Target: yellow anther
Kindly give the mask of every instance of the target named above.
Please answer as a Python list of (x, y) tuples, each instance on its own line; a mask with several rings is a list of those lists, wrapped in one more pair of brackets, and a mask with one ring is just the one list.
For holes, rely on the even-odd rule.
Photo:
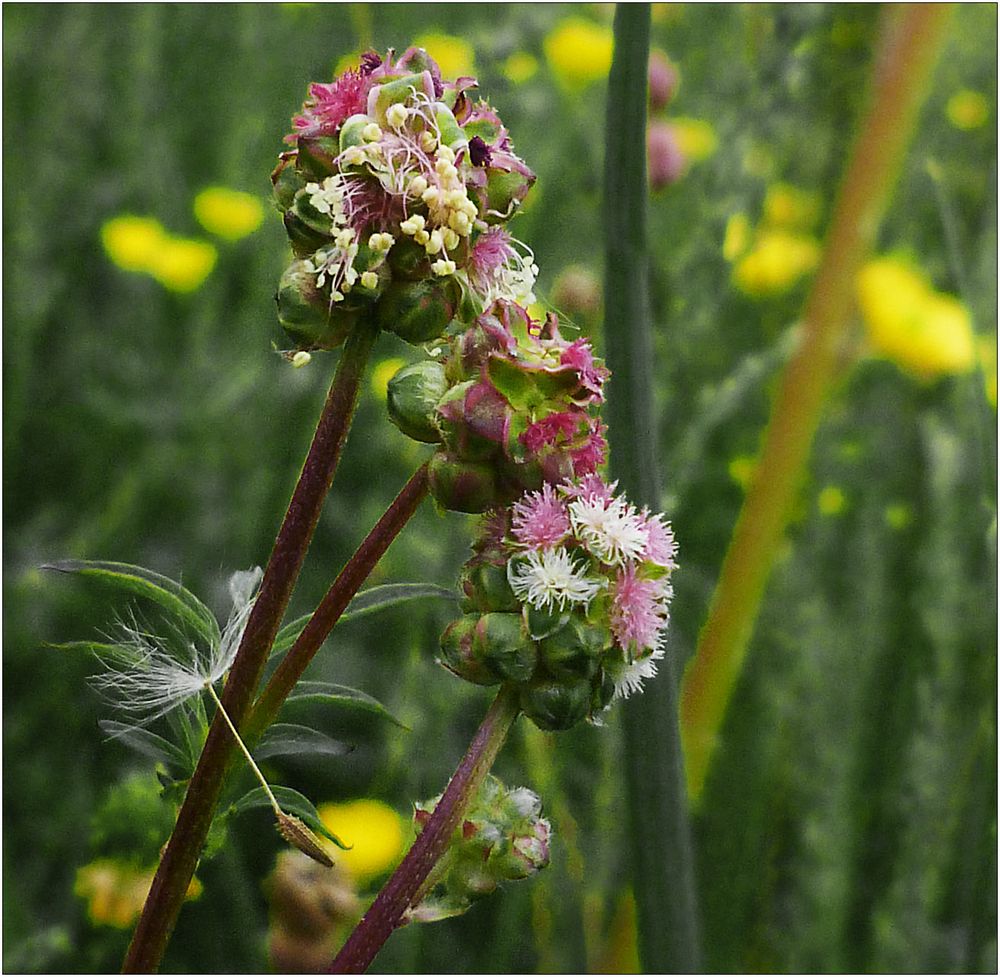
[(331, 294), (331, 301), (335, 303), (340, 302), (344, 300), (344, 296), (341, 291), (335, 290)]
[(420, 196), (424, 193), (428, 186), (426, 179), (422, 175), (418, 175), (411, 180), (408, 187), (408, 192), (415, 196)]
[(375, 123), (373, 122), (366, 125), (362, 130), (361, 135), (364, 140), (368, 142), (375, 142), (380, 140), (383, 135), (381, 128)]
[(432, 272), (437, 276), (442, 277), (454, 274), (456, 266), (453, 261), (445, 259), (440, 259), (432, 263), (431, 268)]
[(420, 145), (424, 152), (429, 153), (433, 152), (437, 145), (437, 139), (431, 131), (425, 130), (420, 137)]
[(389, 107), (386, 113), (386, 119), (389, 125), (397, 129), (401, 128), (405, 123), (410, 113), (404, 104), (396, 103)]
[(378, 284), (378, 276), (375, 272), (367, 271), (361, 274), (361, 283), (364, 288), (369, 289), (375, 289)]
[(437, 254), (442, 250), (443, 244), (443, 237), (441, 229), (435, 229), (431, 234), (429, 239), (425, 245), (425, 250), (427, 254), (432, 255)]
[(415, 214), (400, 224), (400, 228), (403, 233), (409, 235), (414, 235), (419, 231), (423, 229), (425, 225), (425, 218), (421, 215)]
[(335, 242), (337, 246), (343, 249), (347, 248), (353, 243), (355, 232), (350, 228), (345, 228), (338, 232), (335, 238)]
[(421, 195), (421, 198), (423, 202), (429, 205), (434, 204), (438, 199), (440, 195), (438, 188), (432, 186), (427, 188)]
[(308, 365), (311, 361), (311, 353), (301, 350), (295, 353), (291, 361), (293, 367), (298, 369)]
[(357, 146), (350, 146), (345, 152), (342, 158), (344, 163), (348, 165), (362, 165), (365, 161), (365, 153)]
[(440, 160), (444, 160), (450, 163), (454, 163), (456, 158), (454, 151), (449, 146), (442, 144), (437, 151), (437, 158)]
[(459, 236), (451, 227), (443, 229), (442, 236), (445, 249), (451, 251), (458, 247), (460, 241)]
[(418, 245), (425, 245), (429, 239), (430, 235), (426, 230), (420, 230), (415, 233), (414, 239)]

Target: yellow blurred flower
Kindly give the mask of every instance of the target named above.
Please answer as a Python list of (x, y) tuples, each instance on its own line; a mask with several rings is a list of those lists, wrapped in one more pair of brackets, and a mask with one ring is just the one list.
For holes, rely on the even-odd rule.
[(441, 70), (442, 76), (447, 79), (455, 79), (459, 77), (475, 75), (474, 48), (461, 38), (442, 33), (427, 33), (415, 39), (414, 44), (425, 49), (437, 63)]
[(156, 218), (122, 215), (105, 222), (101, 229), (101, 238), (105, 251), (113, 262), (123, 269), (130, 271), (148, 271), (156, 253), (166, 238), (165, 230)]
[(176, 238), (167, 238), (162, 243), (148, 269), (149, 273), (165, 287), (174, 292), (185, 293), (193, 291), (200, 287), (214, 267), (217, 257), (217, 250), (212, 244), (192, 239)]
[(829, 485), (823, 488), (820, 492), (817, 499), (817, 506), (821, 515), (830, 517), (838, 515), (843, 511), (845, 504), (845, 496), (842, 490), (836, 486)]
[(782, 294), (817, 266), (821, 252), (820, 245), (814, 238), (778, 230), (759, 232), (753, 248), (734, 268), (733, 276), (735, 284), (745, 293), (753, 297)]
[[(98, 859), (78, 869), (74, 886), (74, 893), (87, 901), (88, 916), (94, 924), (111, 926), (122, 929), (130, 927), (140, 913), (155, 874), (155, 867), (140, 869), (112, 859)], [(196, 878), (192, 878), (185, 899), (198, 899), (202, 891), (202, 883)]]
[(339, 58), (334, 67), (333, 75), (336, 77), (349, 70), (357, 70), (360, 62), (360, 52), (356, 51), (352, 51), (345, 54)]
[(550, 67), (560, 85), (570, 92), (580, 92), (592, 83), (607, 76), (611, 64), (613, 49), (613, 36), (610, 28), (581, 18), (571, 17), (562, 21), (544, 40), (543, 48)]
[(995, 336), (979, 336), (976, 342), (978, 357), (984, 380), (985, 396), (995, 411), (997, 409), (998, 365), (997, 340)]
[(970, 130), (983, 126), (989, 117), (989, 104), (985, 96), (978, 92), (966, 89), (956, 93), (949, 98), (946, 107), (946, 115), (952, 125), (961, 130)]
[(884, 518), (886, 523), (890, 528), (898, 531), (907, 528), (912, 521), (913, 515), (912, 509), (908, 504), (901, 502), (897, 502), (888, 504), (884, 511)]
[(976, 365), (976, 351), (969, 313), (955, 296), (936, 292), (921, 274), (903, 261), (891, 258), (879, 258), (869, 262), (862, 268), (857, 281), (857, 295), (870, 343), (876, 353), (894, 361), (898, 366), (922, 379), (931, 379), (938, 376), (966, 372)]
[(512, 83), (517, 84), (525, 82), (535, 75), (538, 69), (538, 61), (534, 56), (526, 52), (520, 51), (511, 54), (505, 61), (502, 69), (504, 74)]
[(726, 226), (722, 252), (725, 259), (730, 262), (734, 261), (746, 252), (750, 245), (751, 237), (751, 229), (749, 219), (745, 213), (737, 213), (730, 216)]
[(819, 194), (797, 188), (786, 183), (776, 183), (768, 188), (763, 205), (764, 220), (769, 226), (798, 230), (811, 230), (819, 220), (822, 204)]
[(745, 491), (749, 488), (750, 483), (756, 470), (757, 464), (757, 458), (750, 456), (737, 456), (730, 461), (728, 467), (728, 472), (731, 479)]
[(384, 403), (387, 399), (387, 385), (392, 378), (407, 362), (398, 356), (381, 360), (373, 369), (370, 382), (371, 388), (376, 397)]
[(262, 205), (258, 198), (250, 194), (220, 186), (213, 186), (205, 189), (196, 196), (194, 202), (194, 214), (201, 225), (208, 231), (227, 240), (234, 241), (253, 233), (262, 223), (264, 214)]
[(718, 137), (712, 125), (708, 121), (689, 118), (678, 118), (669, 120), (678, 146), (685, 160), (691, 163), (699, 162), (709, 157), (716, 151), (718, 144)]
[(354, 846), (345, 851), (329, 847), (338, 866), (350, 873), (356, 881), (363, 882), (382, 874), (394, 866), (401, 857), (406, 837), (402, 820), (395, 810), (382, 802), (372, 799), (360, 799), (340, 804), (324, 804), (317, 809), (324, 824), (346, 844)]

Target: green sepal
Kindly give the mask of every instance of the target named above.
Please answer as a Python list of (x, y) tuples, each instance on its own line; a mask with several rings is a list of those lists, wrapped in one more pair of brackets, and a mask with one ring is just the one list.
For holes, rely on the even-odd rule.
[(427, 279), (411, 282), (395, 281), (386, 288), (378, 304), (379, 325), (411, 344), (419, 345), (440, 337), (452, 319), (457, 308), (459, 293), (457, 285), (452, 277), (438, 280)]
[(591, 683), (583, 679), (554, 680), (547, 678), (540, 678), (521, 687), (520, 698), (522, 711), (541, 729), (553, 731), (569, 729), (585, 719), (589, 712), (592, 692)]
[(275, 205), (283, 213), (291, 207), (296, 193), (304, 187), (306, 181), (300, 175), (297, 168), (297, 153), (293, 151), (280, 154), (278, 163), (272, 172), (271, 177)]
[(470, 513), (482, 513), (502, 500), (494, 468), (488, 464), (460, 460), (442, 451), (437, 451), (429, 461), (428, 476), (431, 496), (445, 509)]
[(473, 649), (475, 656), (484, 662), (491, 671), (502, 679), (514, 682), (524, 682), (531, 678), (536, 667), (538, 654), (534, 643), (529, 636), (521, 615), (517, 613), (489, 612), (480, 617), (473, 641)]
[(362, 135), (364, 129), (372, 120), (364, 113), (351, 116), (342, 124), (339, 135), (339, 148), (341, 154), (352, 146), (362, 146), (366, 145)]
[(337, 168), (335, 161), (340, 151), (339, 141), (333, 136), (317, 136), (313, 137), (299, 137), (297, 142), (298, 152), (297, 168), (306, 182), (315, 182), (320, 183), (335, 172)]
[(441, 434), (435, 420), (436, 407), (448, 388), (444, 365), (436, 361), (428, 360), (402, 367), (390, 380), (387, 387), (387, 406), (390, 420), (406, 436), (424, 443), (441, 443)]

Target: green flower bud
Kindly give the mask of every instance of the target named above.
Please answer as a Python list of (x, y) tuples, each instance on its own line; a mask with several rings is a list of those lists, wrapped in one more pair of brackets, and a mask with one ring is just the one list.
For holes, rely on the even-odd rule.
[(454, 315), (458, 300), (458, 288), (452, 278), (438, 281), (428, 280), (412, 282), (393, 282), (385, 291), (379, 303), (379, 320), (383, 328), (393, 332), (409, 343), (416, 345), (435, 339), (443, 333)]
[(456, 151), (467, 144), (467, 136), (456, 120), (454, 115), (450, 109), (442, 103), (438, 103), (435, 107), (435, 115), (440, 133), (440, 142)]
[(306, 224), (293, 208), (285, 212), (283, 220), (293, 252), (297, 258), (307, 258), (323, 247), (330, 243), (329, 235), (317, 231)]
[(521, 615), (517, 613), (488, 612), (479, 619), (473, 640), (473, 655), (484, 663), (502, 679), (517, 682), (528, 681), (534, 672), (537, 661), (537, 648), (528, 635)]
[(519, 603), (510, 586), (506, 571), (506, 565), (498, 565), (490, 563), (478, 563), (464, 568), (460, 582), (469, 610), (515, 612), (519, 610)]
[(452, 455), (439, 451), (431, 458), (428, 471), (430, 492), (443, 508), (460, 512), (481, 513), (498, 503), (498, 491), (495, 474), (491, 466), (474, 462), (461, 461)]
[(440, 443), (441, 435), (435, 423), (435, 413), (437, 405), (447, 388), (444, 366), (436, 361), (424, 361), (401, 368), (389, 381), (387, 389), (387, 405), (390, 419), (403, 434), (415, 440), (426, 443)]
[[(533, 175), (529, 177), (515, 170), (507, 171), (491, 168), (489, 174), (485, 190), (487, 201), (488, 215), (485, 219), (492, 223), (501, 222), (511, 215), (525, 198), (535, 179)], [(494, 213), (504, 215), (503, 219), (492, 215)]]
[(277, 292), (278, 318), (285, 332), (302, 348), (314, 348), (333, 349), (342, 344), (356, 322), (358, 314), (349, 310), (339, 309), (331, 311), (328, 300), (315, 285), (315, 275), (306, 261), (298, 260), (291, 263), (282, 276)]
[(424, 280), (431, 274), (430, 269), (431, 260), (423, 247), (419, 245), (410, 237), (401, 237), (396, 240), (388, 255), (388, 262), (393, 274), (393, 278), (411, 281)]
[(451, 672), (461, 678), (478, 685), (489, 685), (498, 684), (500, 680), (482, 661), (476, 658), (473, 646), (479, 615), (467, 614), (453, 622), (447, 627), (440, 640), (441, 654), (440, 663)]
[(296, 193), (304, 186), (305, 182), (298, 173), (296, 165), (297, 153), (292, 151), (281, 154), (277, 165), (271, 175), (275, 202), (282, 213), (288, 210), (291, 206)]
[(555, 678), (581, 678), (590, 679), (598, 672), (601, 652), (611, 644), (610, 632), (606, 629), (590, 624), (579, 615), (573, 614), (563, 627), (540, 641), (539, 650), (547, 671)]
[(571, 612), (554, 610), (550, 611), (539, 609), (530, 604), (524, 604), (524, 610), (525, 620), (531, 637), (538, 640), (548, 637), (563, 628), (569, 620)]
[(585, 719), (589, 713), (592, 690), (590, 682), (582, 679), (556, 681), (548, 678), (539, 678), (520, 688), (520, 699), (522, 711), (542, 729), (555, 731), (568, 729)]
[(331, 216), (318, 210), (311, 204), (311, 194), (304, 188), (297, 192), (293, 200), (292, 211), (307, 227), (325, 236), (332, 236), (333, 224)]
[(321, 182), (336, 171), (335, 160), (340, 151), (338, 140), (330, 136), (317, 136), (308, 138), (302, 137), (297, 140), (298, 150), (297, 168), (302, 177), (308, 182)]

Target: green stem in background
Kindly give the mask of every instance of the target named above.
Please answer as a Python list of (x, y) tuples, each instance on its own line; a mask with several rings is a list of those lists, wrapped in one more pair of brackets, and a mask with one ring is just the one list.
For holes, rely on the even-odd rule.
[[(618, 4), (614, 21), (615, 51), (609, 79), (604, 193), (605, 259), (605, 346), (612, 375), (605, 414), (609, 429), (611, 472), (631, 499), (659, 510), (661, 486), (657, 469), (657, 436), (652, 395), (652, 348), (648, 294), (646, 126), (650, 5)], [(623, 707), (633, 880), (638, 912), (640, 958), (645, 972), (697, 972), (700, 961), (696, 891), (677, 711), (676, 683), (668, 668), (664, 675)]]
[(427, 467), (425, 463), (414, 473), (338, 575), (301, 633), (285, 656), (255, 703), (247, 724), (247, 735), (252, 741), (273, 721), (283, 703), (301, 677), (305, 669), (330, 633), (350, 601), (370, 574), (379, 560), (425, 498), (428, 490)]
[(388, 938), (399, 925), (440, 858), (444, 853), (469, 804), (487, 775), (519, 712), (517, 691), (508, 687), (502, 687), (457, 768), (430, 818), (404, 858), (340, 951), (329, 970), (333, 973), (364, 973)]
[(823, 258), (806, 307), (801, 342), (784, 375), (773, 409), (756, 475), (740, 512), (696, 652), (684, 678), (681, 708), (689, 790), (695, 800), (700, 796), (720, 726), (739, 672), (768, 577), (808, 461), (809, 451), (838, 363), (840, 349), (850, 321), (856, 274), (872, 245), (916, 120), (944, 35), (949, 6), (938, 4), (912, 4), (890, 10), (876, 58), (869, 106), (853, 148), (835, 208)]
[[(264, 576), (221, 698), (226, 711), (238, 728), (247, 712), (289, 600), (336, 469), (357, 402), (360, 383), (378, 331), (369, 327), (358, 329), (346, 343), (306, 459), (273, 548)], [(123, 965), (123, 972), (153, 972), (159, 967), (210, 827), (234, 742), (221, 716), (215, 716), (172, 833), (158, 867)]]

